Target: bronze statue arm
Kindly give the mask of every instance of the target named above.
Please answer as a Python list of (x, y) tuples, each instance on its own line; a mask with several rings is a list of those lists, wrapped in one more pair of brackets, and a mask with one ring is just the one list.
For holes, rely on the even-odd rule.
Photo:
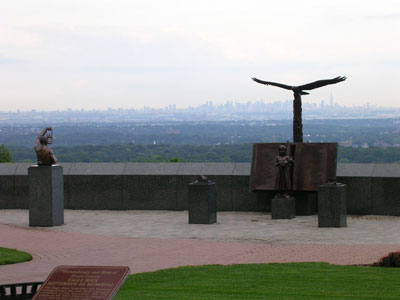
[(297, 87), (297, 89), (302, 90), (310, 90), (325, 86), (327, 85), (334, 84), (341, 82), (347, 79), (343, 76), (338, 76), (338, 77), (330, 79), (320, 80), (310, 83), (302, 85)]
[(253, 78), (251, 79), (258, 83), (266, 85), (270, 85), (278, 87), (289, 90), (293, 90), (293, 88), (294, 87), (283, 84), (273, 82), (265, 81), (255, 78)]
[(36, 145), (40, 144), (40, 140), (39, 142), (40, 137), (45, 135), (48, 130), (52, 130), (52, 128), (50, 127), (46, 127), (48, 128), (44, 128), (39, 134), (36, 139), (35, 144), (38, 144)]

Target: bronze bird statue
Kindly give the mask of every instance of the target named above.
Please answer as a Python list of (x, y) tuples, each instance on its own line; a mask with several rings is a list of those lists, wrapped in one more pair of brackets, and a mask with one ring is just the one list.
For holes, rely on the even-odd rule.
[(301, 95), (306, 95), (310, 94), (304, 91), (307, 90), (311, 90), (322, 87), (327, 85), (334, 84), (344, 81), (347, 78), (343, 76), (339, 76), (334, 78), (321, 80), (299, 86), (291, 86), (279, 83), (266, 81), (261, 80), (253, 77), (252, 80), (258, 83), (266, 85), (270, 85), (293, 91), (294, 95), (293, 108), (293, 141), (296, 143), (303, 143), (303, 134), (302, 127), (303, 129), (302, 118), (302, 106)]
[(279, 83), (264, 81), (256, 78), (252, 78), (255, 82), (266, 85), (270, 85), (279, 87), (284, 89), (291, 90), (295, 93), (297, 93), (301, 95), (308, 95), (309, 93), (303, 91), (306, 90), (311, 90), (322, 87), (327, 85), (334, 84), (341, 82), (347, 79), (343, 76), (339, 76), (332, 79), (319, 80), (311, 83), (306, 84), (299, 86), (291, 86)]

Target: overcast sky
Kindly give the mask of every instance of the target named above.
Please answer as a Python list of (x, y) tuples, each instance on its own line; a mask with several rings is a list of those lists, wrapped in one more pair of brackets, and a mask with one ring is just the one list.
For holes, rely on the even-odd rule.
[(223, 103), (228, 100), (242, 102), (262, 100), (269, 101), (292, 99), (292, 92), (273, 87), (268, 87), (252, 82), (251, 77), (294, 85), (339, 76), (347, 76), (347, 81), (312, 91), (311, 95), (302, 97), (304, 102), (318, 103), (322, 100), (329, 101), (331, 92), (335, 103), (350, 105), (370, 104), (400, 107), (398, 92), (400, 77), (400, 0), (352, 0), (283, 0), (279, 1), (259, 0), (198, 0), (157, 0), (136, 1), (131, 0), (5, 0), (0, 2), (0, 110), (49, 110), (70, 108), (75, 109), (137, 108), (145, 106), (162, 107), (172, 104), (182, 107), (208, 102)]

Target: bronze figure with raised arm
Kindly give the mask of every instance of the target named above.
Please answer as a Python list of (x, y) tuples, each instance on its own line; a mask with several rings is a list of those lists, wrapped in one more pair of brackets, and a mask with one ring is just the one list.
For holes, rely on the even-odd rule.
[(55, 156), (52, 150), (47, 146), (49, 142), (49, 138), (50, 137), (45, 134), (49, 131), (53, 131), (51, 127), (47, 127), (42, 130), (36, 139), (35, 147), (34, 147), (37, 157), (37, 164), (40, 166), (50, 166), (54, 164), (56, 164), (57, 161)]
[(304, 91), (307, 90), (311, 90), (332, 84), (336, 84), (347, 79), (343, 76), (339, 76), (334, 78), (330, 79), (319, 80), (314, 82), (298, 86), (291, 86), (284, 84), (274, 82), (266, 81), (261, 80), (253, 77), (252, 79), (256, 82), (261, 84), (274, 86), (293, 91), (294, 95), (293, 108), (293, 140), (295, 143), (299, 142), (303, 142), (302, 121), (302, 110), (301, 95), (306, 95), (310, 94)]

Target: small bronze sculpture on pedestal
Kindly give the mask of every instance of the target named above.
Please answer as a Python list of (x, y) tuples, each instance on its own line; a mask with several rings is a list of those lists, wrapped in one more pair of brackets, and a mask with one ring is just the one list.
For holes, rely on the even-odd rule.
[(56, 226), (64, 224), (64, 190), (63, 167), (56, 164), (57, 160), (52, 150), (47, 145), (52, 143), (53, 136), (51, 127), (47, 127), (42, 130), (36, 139), (36, 143), (34, 148), (37, 156), (37, 164), (28, 168), (29, 190), (30, 199), (29, 204), (29, 226)]
[(286, 154), (287, 148), (284, 144), (279, 147), (279, 154), (276, 159), (275, 167), (276, 167), (275, 190), (278, 192), (275, 197), (278, 198), (284, 197), (289, 199), (292, 189), (291, 168), (294, 163), (294, 159)]
[(35, 147), (34, 147), (37, 157), (37, 164), (40, 166), (50, 166), (54, 164), (56, 164), (57, 161), (55, 156), (51, 148), (50, 149), (47, 145), (52, 143), (53, 136), (52, 135), (52, 129), (53, 128), (50, 127), (43, 129), (36, 139)]

